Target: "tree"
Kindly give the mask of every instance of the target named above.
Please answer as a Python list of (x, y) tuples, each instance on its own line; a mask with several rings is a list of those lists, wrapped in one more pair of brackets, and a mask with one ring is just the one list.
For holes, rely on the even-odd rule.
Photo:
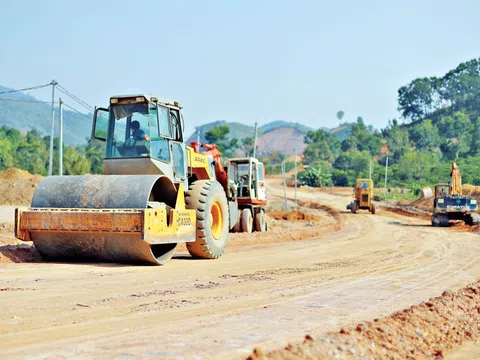
[(241, 149), (245, 154), (245, 156), (253, 156), (254, 148), (254, 139), (251, 137), (247, 137), (243, 139), (242, 138), (241, 144), (242, 142)]
[(85, 174), (90, 171), (90, 164), (85, 155), (76, 149), (72, 147), (66, 147), (64, 151), (63, 162), (64, 175), (74, 175)]
[(283, 162), (286, 158), (285, 154), (276, 151), (272, 151), (269, 155), (267, 159), (267, 161), (273, 164), (278, 164)]
[(417, 183), (428, 178), (432, 169), (438, 166), (439, 160), (436, 154), (417, 151), (411, 151), (406, 153), (395, 166), (395, 172), (397, 176), (397, 179), (403, 181), (406, 185), (412, 186), (412, 183)]
[(357, 123), (360, 124), (364, 124), (364, 121), (362, 117), (360, 116), (358, 116), (357, 119)]
[(336, 115), (338, 120), (340, 121), (338, 122), (341, 122), (343, 118), (345, 113), (343, 113), (345, 112), (341, 110), (339, 111), (338, 111)]
[(105, 143), (94, 139), (88, 139), (87, 145), (85, 149), (85, 155), (87, 159), (90, 163), (90, 173), (95, 174), (103, 174), (103, 162), (105, 151)]
[(336, 157), (339, 153), (341, 144), (336, 136), (326, 131), (320, 129), (316, 131), (308, 131), (304, 139), (304, 143), (308, 145), (304, 151), (305, 163), (310, 164), (320, 161), (327, 161), (331, 162), (335, 160)]
[(359, 123), (355, 123), (352, 127), (351, 135), (350, 136), (355, 138), (355, 142), (357, 143), (357, 150), (361, 151), (368, 150), (372, 155), (379, 154), (381, 147), (381, 134), (377, 132), (373, 133), (369, 132), (365, 124)]
[(475, 127), (465, 112), (456, 112), (451, 116), (446, 116), (442, 117), (438, 124), (438, 129), (443, 138), (441, 146), (442, 151), (448, 158), (457, 160), (460, 155), (466, 155), (470, 150), (473, 136), (472, 135)]
[(216, 144), (218, 148), (222, 153), (224, 157), (232, 157), (235, 151), (239, 146), (237, 138), (229, 139), (228, 136), (230, 130), (228, 126), (224, 125), (214, 127), (210, 130), (205, 133), (205, 138), (208, 143), (212, 144)]
[(432, 123), (432, 121), (428, 119), (421, 122), (412, 127), (409, 132), (410, 137), (415, 144), (417, 149), (421, 150), (432, 151), (440, 146), (441, 142), (441, 136), (440, 138), (438, 127)]
[(463, 110), (478, 116), (480, 111), (480, 59), (472, 59), (472, 60), (459, 64), (455, 69), (448, 72), (441, 80), (440, 94), (443, 100), (448, 104), (449, 104), (453, 111)]
[(440, 97), (438, 91), (439, 83), (439, 79), (435, 77), (429, 78), (418, 78), (414, 80), (406, 86), (401, 87), (398, 91), (398, 109), (401, 113), (403, 118), (412, 121), (416, 121), (422, 119), (429, 114), (430, 114), (440, 105)]
[(404, 150), (411, 148), (411, 143), (409, 138), (409, 134), (407, 130), (399, 126), (398, 121), (395, 119), (391, 121), (390, 120), (388, 128), (384, 132), (384, 136), (388, 147), (393, 156), (398, 160), (398, 157), (406, 151)]

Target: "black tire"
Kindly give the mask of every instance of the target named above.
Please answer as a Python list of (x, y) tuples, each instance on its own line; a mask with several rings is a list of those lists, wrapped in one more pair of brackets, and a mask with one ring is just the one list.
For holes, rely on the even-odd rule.
[(474, 224), (474, 220), (472, 216), (470, 215), (466, 215), (464, 218), (464, 220), (465, 224), (469, 226), (473, 226)]
[[(187, 248), (192, 257), (214, 259), (220, 257), (223, 253), (228, 239), (229, 227), (229, 219), (228, 204), (226, 196), (222, 186), (217, 181), (211, 180), (198, 180), (191, 184), (186, 194), (185, 199), (187, 208), (196, 210), (196, 241), (187, 243)], [(217, 229), (215, 229), (214, 219), (215, 215), (222, 218), (221, 224), (217, 221)]]
[(242, 232), (251, 233), (253, 230), (253, 219), (251, 211), (247, 208), (242, 211), (241, 222), (241, 224)]
[(262, 208), (255, 216), (255, 230), (259, 232), (265, 232), (267, 229), (265, 214), (264, 210)]
[(371, 213), (374, 215), (376, 212), (375, 204), (374, 206), (372, 203), (372, 208)]
[(351, 212), (355, 214), (356, 214), (357, 210), (357, 205), (355, 202), (351, 204)]

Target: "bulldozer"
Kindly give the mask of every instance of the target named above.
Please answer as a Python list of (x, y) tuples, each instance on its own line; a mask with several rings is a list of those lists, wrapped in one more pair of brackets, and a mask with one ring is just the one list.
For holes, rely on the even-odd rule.
[(480, 222), (478, 215), (474, 213), (478, 210), (478, 199), (462, 195), (462, 179), (459, 167), (455, 162), (452, 161), (450, 175), (450, 184), (442, 183), (436, 184), (434, 194), (434, 200), (432, 220), (432, 226), (448, 226), (451, 220), (463, 221), (468, 225), (474, 225)]
[(192, 257), (214, 259), (222, 255), (226, 246), (229, 231), (239, 222), (240, 214), (237, 193), (230, 188), (228, 177), (213, 146), (202, 154), (198, 147), (186, 146), (184, 142), (184, 122), (179, 102), (143, 94), (137, 95), (111, 96), (108, 108), (95, 108), (92, 130), (92, 138), (105, 142), (104, 175), (50, 176), (41, 181), (34, 193), (30, 207), (15, 209), (15, 235), (18, 239), (33, 242), (38, 252), (46, 259), (107, 261), (164, 265), (173, 256), (177, 243), (184, 242)]
[(372, 179), (357, 179), (356, 184), (354, 196), (355, 197), (351, 203), (347, 205), (347, 210), (351, 210), (352, 213), (356, 213), (360, 209), (365, 210), (369, 210), (372, 214), (376, 214), (376, 209), (373, 200), (373, 189), (374, 187)]

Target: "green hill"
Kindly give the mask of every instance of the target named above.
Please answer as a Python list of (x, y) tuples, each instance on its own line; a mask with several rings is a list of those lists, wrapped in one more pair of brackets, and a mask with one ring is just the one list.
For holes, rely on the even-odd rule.
[[(51, 130), (51, 105), (47, 103), (37, 103), (31, 101), (39, 101), (35, 97), (20, 92), (0, 95), (0, 126), (3, 125), (17, 129), (24, 133), (32, 129), (36, 129), (45, 135), (49, 135)], [(91, 130), (91, 122), (92, 114), (84, 115), (64, 108), (64, 140), (67, 145), (86, 144), (86, 138), (90, 136)], [(55, 113), (56, 117), (56, 129), (55, 133), (58, 137), (59, 115), (58, 106)], [(0, 92), (12, 90), (0, 85)], [(1, 99), (10, 99), (16, 101), (6, 101)], [(72, 107), (75, 103), (71, 101)]]

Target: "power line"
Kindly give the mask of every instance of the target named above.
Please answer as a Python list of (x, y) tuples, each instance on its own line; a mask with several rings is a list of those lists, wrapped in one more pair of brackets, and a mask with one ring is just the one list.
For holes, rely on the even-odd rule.
[(84, 107), (91, 111), (94, 107), (90, 105), (76, 96), (60, 85), (57, 86), (57, 87), (59, 91), (70, 97)]
[(2, 92), (0, 92), (0, 96), (1, 95), (9, 93), (12, 93), (25, 91), (38, 89), (49, 86), (52, 84), (50, 83), (48, 84), (47, 84), (36, 86), (31, 87), (22, 89), (15, 90), (11, 90)]
[(81, 115), (89, 119), (90, 121), (91, 119), (91, 117), (83, 113), (76, 109), (64, 102), (62, 102), (62, 104), (75, 112), (76, 112)]

